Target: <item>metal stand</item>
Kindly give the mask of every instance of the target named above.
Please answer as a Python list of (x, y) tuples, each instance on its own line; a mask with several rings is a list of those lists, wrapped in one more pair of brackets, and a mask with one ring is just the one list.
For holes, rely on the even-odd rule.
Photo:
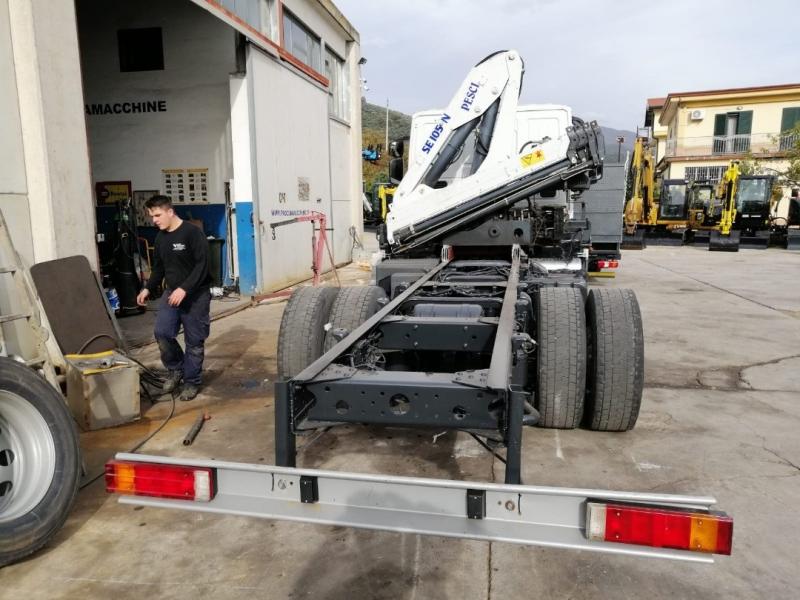
[(276, 228), (287, 225), (299, 222), (312, 222), (312, 260), (313, 282), (315, 286), (320, 284), (323, 258), (322, 257), (323, 247), (327, 250), (328, 257), (330, 261), (331, 267), (338, 286), (341, 286), (333, 256), (327, 237), (327, 218), (325, 214), (317, 211), (312, 211), (308, 214), (270, 224), (272, 232), (272, 240), (276, 239)]

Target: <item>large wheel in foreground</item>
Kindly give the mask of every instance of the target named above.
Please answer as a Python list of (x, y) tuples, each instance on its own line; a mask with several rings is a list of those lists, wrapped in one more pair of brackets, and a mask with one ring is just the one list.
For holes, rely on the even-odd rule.
[(340, 288), (326, 287), (299, 287), (290, 297), (283, 314), (278, 337), (277, 360), (278, 378), (285, 381), (296, 375), (322, 355), (326, 333), (324, 328), (328, 321), (332, 306)]
[(14, 562), (36, 551), (48, 542), (64, 523), (76, 496), (81, 469), (80, 454), (77, 432), (71, 415), (62, 396), (51, 385), (29, 368), (9, 358), (0, 357), (0, 566)]
[(575, 428), (582, 420), (586, 373), (586, 331), (583, 295), (579, 289), (563, 287), (542, 287), (538, 294), (536, 331), (537, 353), (536, 359), (537, 387), (535, 406), (540, 415), (538, 425), (542, 427), (566, 429)]
[(638, 417), (642, 396), (644, 372), (644, 349), (641, 313), (634, 292), (628, 289), (595, 289), (590, 292), (587, 304), (587, 323), (589, 354), (589, 370), (587, 380), (586, 409), (586, 424), (590, 429), (600, 431), (625, 431), (633, 428)]
[(334, 330), (341, 328), (351, 332), (377, 312), (385, 302), (386, 296), (384, 289), (377, 286), (354, 286), (341, 288), (337, 297), (333, 304), (330, 315), (331, 326), (326, 336), (325, 347), (326, 351), (333, 347), (338, 341), (333, 334)]

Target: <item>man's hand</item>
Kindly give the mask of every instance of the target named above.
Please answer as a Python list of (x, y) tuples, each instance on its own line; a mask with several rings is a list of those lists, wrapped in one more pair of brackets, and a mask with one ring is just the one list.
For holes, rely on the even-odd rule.
[(186, 295), (186, 291), (181, 288), (176, 288), (170, 295), (168, 299), (168, 304), (171, 306), (179, 306), (181, 302), (185, 299)]
[(137, 305), (142, 306), (146, 306), (147, 300), (150, 294), (149, 290), (145, 288), (145, 289), (141, 290), (137, 296), (136, 301)]

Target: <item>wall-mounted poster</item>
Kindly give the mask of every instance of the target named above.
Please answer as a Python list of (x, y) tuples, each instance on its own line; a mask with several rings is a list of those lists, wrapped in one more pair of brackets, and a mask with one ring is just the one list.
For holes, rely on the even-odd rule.
[(172, 202), (176, 204), (180, 204), (185, 202), (186, 195), (185, 188), (185, 169), (162, 169), (162, 193), (171, 198)]
[(208, 168), (201, 168), (199, 169), (187, 169), (187, 184), (188, 202), (193, 203), (208, 203)]
[(103, 182), (96, 182), (96, 200), (97, 206), (104, 206), (113, 205), (120, 201), (124, 201), (131, 198), (132, 190), (132, 186), (131, 181), (107, 181)]
[(194, 168), (192, 169), (162, 169), (162, 193), (171, 198), (174, 204), (193, 204), (208, 203), (208, 168)]

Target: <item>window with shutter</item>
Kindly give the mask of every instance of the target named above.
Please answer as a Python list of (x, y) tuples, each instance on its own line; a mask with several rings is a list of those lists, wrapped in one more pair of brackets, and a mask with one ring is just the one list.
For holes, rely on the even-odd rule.
[(720, 113), (715, 115), (714, 124), (713, 153), (721, 153), (725, 151), (725, 137), (727, 121), (727, 113)]
[(788, 107), (783, 109), (780, 129), (781, 133), (779, 145), (779, 150), (787, 150), (795, 146), (797, 135), (787, 135), (787, 132), (791, 130), (800, 123), (800, 107)]
[(783, 109), (780, 131), (785, 132), (795, 127), (800, 121), (800, 107), (788, 107)]
[(752, 124), (753, 111), (745, 111), (721, 113), (715, 115), (713, 149), (713, 153), (740, 153), (749, 151), (751, 146), (750, 139)]
[(736, 137), (734, 140), (734, 152), (746, 152), (750, 151), (751, 145), (751, 140), (750, 136), (752, 127), (753, 110), (748, 111), (742, 111), (738, 113), (736, 132)]
[(736, 132), (737, 135), (748, 135), (751, 133), (752, 125), (753, 111), (752, 110), (748, 111), (742, 111), (738, 113), (738, 118)]

